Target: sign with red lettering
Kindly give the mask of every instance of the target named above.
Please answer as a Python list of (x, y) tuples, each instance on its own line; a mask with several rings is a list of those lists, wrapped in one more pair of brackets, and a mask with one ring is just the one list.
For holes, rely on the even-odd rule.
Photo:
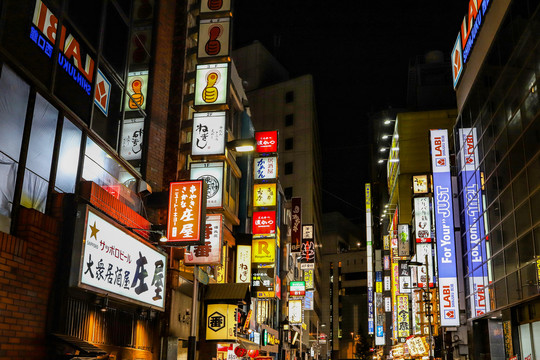
[(278, 141), (278, 131), (277, 130), (273, 131), (264, 131), (255, 133), (255, 137), (257, 144), (256, 152), (260, 153), (274, 153), (278, 151), (277, 147)]
[(194, 245), (204, 245), (205, 237), (205, 220), (203, 215), (206, 211), (206, 186), (204, 180), (191, 180), (189, 181), (175, 182), (170, 184), (167, 231), (167, 241), (165, 245), (179, 246)]
[(206, 222), (204, 230), (205, 240), (203, 245), (190, 246), (184, 256), (184, 263), (190, 265), (221, 265), (221, 252), (223, 233), (223, 215), (206, 215)]
[(276, 211), (262, 211), (258, 212), (253, 212), (253, 227), (252, 232), (255, 238), (256, 237), (275, 236), (276, 230)]

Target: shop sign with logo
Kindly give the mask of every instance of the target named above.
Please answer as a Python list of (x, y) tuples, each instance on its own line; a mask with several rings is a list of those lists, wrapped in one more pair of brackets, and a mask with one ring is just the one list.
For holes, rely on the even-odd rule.
[(410, 246), (409, 225), (407, 224), (398, 224), (397, 230), (398, 232), (398, 256), (409, 256), (410, 254)]
[(182, 246), (194, 244), (204, 244), (205, 234), (205, 218), (203, 215), (205, 212), (205, 197), (204, 191), (205, 187), (202, 180), (175, 182), (170, 184), (169, 202), (168, 213), (167, 240), (166, 244), (176, 246)]
[(276, 185), (275, 183), (266, 183), (262, 184), (254, 184), (253, 201), (253, 207), (268, 207), (276, 205), (276, 200), (277, 196)]
[(304, 281), (290, 281), (289, 284), (289, 290), (290, 296), (304, 296), (306, 292), (305, 283)]
[(415, 215), (414, 219), (415, 223), (416, 243), (421, 243), (432, 242), (431, 225), (430, 198), (428, 197), (418, 197), (414, 199), (414, 205)]
[(276, 237), (276, 211), (260, 211), (258, 212), (253, 212), (253, 226), (252, 231), (254, 238), (265, 237)]
[(256, 151), (259, 153), (278, 153), (278, 130), (273, 131), (263, 131), (255, 132), (256, 146)]
[(206, 207), (209, 208), (221, 208), (223, 205), (223, 195), (224, 173), (225, 166), (223, 162), (205, 162), (203, 163), (191, 163), (190, 168), (190, 177), (194, 180), (204, 180), (207, 186)]
[(288, 313), (289, 323), (292, 324), (302, 324), (303, 316), (302, 300), (289, 300), (288, 305)]
[(409, 300), (408, 295), (397, 295), (398, 323), (398, 338), (405, 338), (410, 335), (409, 318)]
[(230, 31), (231, 18), (227, 17), (222, 18), (202, 19), (199, 21), (198, 44), (198, 58), (200, 59), (204, 58), (223, 57), (229, 55)]
[(191, 147), (191, 155), (195, 156), (200, 155), (221, 155), (225, 154), (226, 118), (226, 112), (201, 112), (193, 114), (193, 125)]
[(131, 72), (128, 75), (126, 90), (127, 94), (126, 95), (124, 110), (127, 112), (132, 111), (145, 110), (147, 101), (148, 77), (148, 72), (146, 69), (145, 71)]
[[(252, 275), (252, 285), (253, 291), (257, 293), (257, 297), (268, 298), (273, 298), (275, 295), (274, 289), (275, 277), (275, 268), (268, 268), (254, 267)], [(258, 294), (261, 293), (261, 296)]]
[(200, 3), (200, 13), (205, 15), (219, 12), (223, 12), (230, 11), (231, 9), (231, 0), (201, 0)]
[(269, 263), (273, 264), (275, 262), (276, 248), (275, 239), (252, 239), (252, 263)]
[(217, 63), (213, 64), (196, 65), (195, 92), (194, 106), (212, 105), (223, 105), (227, 103), (228, 93), (228, 79), (229, 63)]
[(237, 305), (221, 304), (207, 304), (206, 333), (206, 340), (236, 340), (236, 323), (237, 325), (236, 317)]
[(314, 270), (312, 269), (305, 269), (307, 270), (303, 270), (303, 277), (305, 284), (305, 289), (308, 290), (313, 290), (314, 288)]
[(301, 270), (308, 269), (314, 269), (315, 265), (315, 255), (314, 232), (314, 225), (302, 225), (302, 238), (301, 261)]
[(185, 253), (184, 258), (184, 263), (188, 265), (221, 265), (221, 253), (223, 233), (223, 215), (206, 215), (206, 221), (204, 233), (205, 235), (205, 241), (204, 245), (197, 245), (188, 247), (188, 252)]
[(428, 176), (426, 175), (415, 175), (417, 176), (413, 176), (413, 181), (412, 179), (413, 185), (413, 193), (416, 194), (424, 194), (428, 193), (429, 189), (428, 188)]
[(254, 180), (260, 180), (277, 179), (277, 165), (278, 167), (277, 157), (259, 157), (254, 159)]
[(142, 304), (163, 310), (165, 298), (167, 258), (163, 253), (139, 240), (118, 227), (103, 216), (88, 207), (81, 208), (82, 218), (78, 220), (78, 232), (75, 236), (82, 244), (80, 263), (74, 264), (77, 269), (73, 269), (72, 274), (77, 274), (71, 280), (72, 285), (117, 297), (132, 303)]
[(127, 160), (140, 160), (142, 156), (143, 143), (144, 133), (144, 118), (131, 118), (129, 119), (124, 119), (122, 129), (122, 139), (121, 144), (120, 153), (123, 158)]

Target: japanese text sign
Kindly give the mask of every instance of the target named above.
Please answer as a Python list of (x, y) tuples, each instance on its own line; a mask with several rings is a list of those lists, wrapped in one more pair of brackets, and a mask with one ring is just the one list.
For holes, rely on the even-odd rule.
[(409, 225), (407, 224), (398, 224), (397, 230), (398, 232), (397, 237), (398, 235), (398, 256), (409, 256), (410, 254), (410, 246)]
[(255, 137), (257, 145), (256, 151), (259, 153), (276, 153), (278, 150), (277, 146), (278, 144), (278, 130), (272, 131), (264, 131), (255, 133)]
[(288, 307), (288, 313), (289, 323), (292, 324), (301, 324), (303, 321), (303, 311), (302, 300), (289, 300)]
[(306, 289), (309, 290), (313, 290), (314, 288), (314, 270), (312, 269), (305, 269), (307, 270), (303, 270), (303, 277), (305, 284)]
[(408, 295), (397, 295), (398, 325), (398, 336), (401, 338), (405, 338), (410, 335), (409, 316), (409, 300)]
[(204, 163), (191, 163), (190, 168), (190, 175), (191, 179), (204, 180), (207, 186), (206, 208), (218, 208), (223, 206), (223, 187), (224, 171), (225, 167), (223, 162), (206, 162)]
[(413, 185), (413, 193), (416, 194), (423, 194), (428, 193), (428, 176), (426, 175), (415, 175), (417, 176), (413, 176), (413, 181), (412, 179)]
[(116, 295), (129, 301), (149, 305), (164, 310), (166, 271), (167, 260), (165, 255), (135, 238), (114, 225), (96, 212), (87, 208), (86, 219), (82, 236), (82, 251), (80, 267), (78, 273), (78, 285), (83, 287), (88, 286), (98, 291)]
[(301, 269), (314, 269), (315, 265), (315, 246), (313, 232), (313, 225), (302, 225), (302, 232), (303, 236), (302, 240), (301, 259)]
[(305, 285), (305, 281), (291, 281), (289, 284), (289, 288), (290, 296), (304, 296), (306, 291)]
[(276, 236), (276, 211), (261, 211), (259, 212), (253, 212), (253, 225), (252, 232), (255, 237)]
[(167, 244), (179, 246), (204, 243), (204, 231), (205, 222), (203, 215), (205, 212), (205, 196), (204, 192), (205, 188), (203, 180), (193, 180), (189, 181), (175, 182), (170, 184), (167, 231)]
[(277, 193), (276, 188), (277, 188), (275, 183), (270, 184), (264, 183), (266, 184), (254, 184), (253, 205), (255, 207), (267, 207), (276, 205)]
[(301, 232), (302, 228), (301, 223), (302, 223), (301, 202), (301, 198), (297, 197), (292, 197), (292, 202), (291, 237), (292, 235), (291, 242), (291, 252), (301, 252)]
[(254, 179), (258, 180), (275, 179), (277, 178), (277, 165), (278, 167), (277, 157), (258, 157), (254, 159)]
[(205, 113), (194, 113), (193, 118), (193, 130), (191, 151), (191, 155), (221, 155), (225, 153), (225, 139), (226, 133), (225, 129), (226, 125), (226, 112), (207, 112)]
[(431, 220), (430, 201), (430, 197), (418, 197), (414, 199), (415, 222), (416, 242), (420, 243), (432, 242), (431, 227)]
[(275, 269), (272, 267), (254, 267), (252, 275), (252, 283), (253, 291), (258, 293), (261, 292), (266, 295), (257, 297), (274, 297), (275, 273)]
[(237, 307), (236, 305), (222, 304), (207, 304), (206, 333), (206, 340), (236, 340), (236, 326), (237, 322), (236, 315)]
[(184, 263), (188, 265), (221, 265), (221, 252), (223, 233), (223, 215), (207, 215), (204, 233), (205, 235), (205, 241), (204, 245), (195, 245), (190, 248), (190, 252), (185, 254), (184, 259)]
[(252, 239), (252, 263), (275, 263), (275, 256), (276, 250), (275, 239)]
[(236, 283), (250, 283), (251, 265), (251, 246), (247, 245), (237, 245), (237, 264), (236, 279)]

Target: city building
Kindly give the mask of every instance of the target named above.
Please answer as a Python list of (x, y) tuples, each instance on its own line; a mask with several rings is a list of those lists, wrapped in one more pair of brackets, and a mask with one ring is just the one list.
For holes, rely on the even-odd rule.
[(540, 132), (538, 82), (539, 56), (538, 58), (540, 6), (536, 1), (487, 1), (470, 2), (468, 11), (458, 31), (452, 54), (453, 82), (456, 92), (458, 115), (453, 132), (460, 207), (462, 257), (467, 309), (466, 316), (471, 357), (538, 359), (540, 338), (538, 263), (540, 252), (540, 217)]

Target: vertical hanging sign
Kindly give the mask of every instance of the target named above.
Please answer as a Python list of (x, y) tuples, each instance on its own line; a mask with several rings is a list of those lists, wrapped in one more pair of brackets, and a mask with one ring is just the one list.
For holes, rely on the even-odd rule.
[(301, 270), (310, 269), (315, 269), (315, 254), (314, 233), (314, 229), (313, 225), (302, 225), (302, 238), (301, 261)]
[(430, 138), (433, 178), (434, 200), (435, 207), (434, 211), (435, 215), (435, 220), (438, 269), (439, 303), (441, 326), (459, 326), (459, 308), (457, 274), (453, 219), (452, 196), (449, 156), (449, 142), (447, 130), (430, 130)]
[(191, 181), (174, 182), (170, 184), (167, 230), (167, 241), (163, 244), (174, 246), (199, 245), (204, 245), (205, 237), (205, 218), (203, 215), (206, 211), (206, 183), (202, 180), (193, 180)]
[(367, 261), (367, 277), (368, 299), (368, 334), (373, 335), (375, 331), (374, 318), (374, 309), (373, 286), (373, 255), (372, 238), (371, 215), (371, 187), (370, 183), (366, 183), (365, 186), (366, 219), (366, 239)]
[(301, 252), (301, 226), (302, 222), (301, 205), (301, 198), (297, 197), (292, 197), (292, 224), (291, 229), (292, 227), (291, 234), (291, 252)]

